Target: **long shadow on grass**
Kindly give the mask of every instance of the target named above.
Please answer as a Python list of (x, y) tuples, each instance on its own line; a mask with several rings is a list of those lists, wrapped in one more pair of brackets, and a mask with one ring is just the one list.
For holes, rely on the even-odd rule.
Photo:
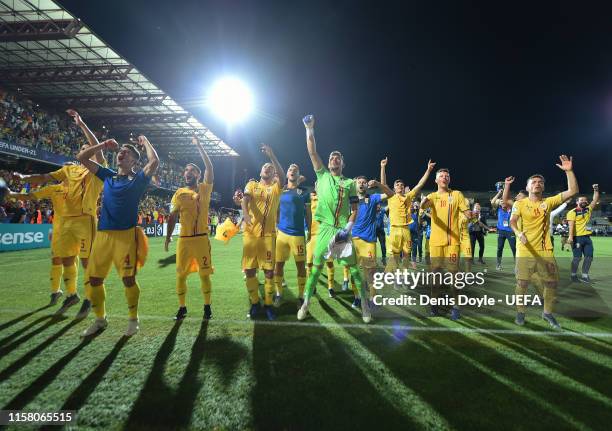
[[(385, 331), (379, 331), (350, 327), (337, 329), (344, 331), (377, 358), (382, 367), (386, 367), (393, 377), (419, 396), (435, 412), (443, 412), (451, 426), (460, 428), (477, 426), (481, 428), (493, 427), (502, 423), (509, 410), (499, 413), (488, 415), (483, 414), (485, 403), (481, 397), (486, 393), (486, 400), (500, 395), (505, 405), (514, 402), (505, 387), (488, 376), (475, 369), (467, 367), (451, 355), (443, 354), (431, 348), (427, 349), (420, 347), (426, 344), (426, 340), (421, 340), (420, 345), (410, 342), (410, 338), (420, 335), (410, 335), (410, 332), (391, 335)], [(452, 343), (477, 344), (458, 334), (453, 334)], [(333, 314), (329, 314), (338, 323), (345, 323)], [(438, 338), (446, 335), (430, 334), (430, 336)], [(468, 348), (465, 353), (474, 352), (474, 348)], [(438, 326), (433, 319), (430, 326)], [(496, 423), (495, 414), (500, 421)]]
[[(42, 316), (37, 319), (9, 335), (8, 335), (0, 340), (0, 346), (5, 346), (12, 340), (16, 339), (21, 335), (25, 333), (30, 329), (45, 321), (53, 319), (53, 316)], [(3, 348), (0, 347), (0, 356), (4, 354)], [(33, 336), (38, 332), (33, 331)], [(25, 338), (24, 341), (28, 339), (29, 338)]]
[(216, 339), (207, 341), (208, 321), (203, 320), (192, 347), (190, 358), (181, 380), (176, 390), (169, 387), (164, 380), (164, 374), (167, 362), (174, 349), (181, 322), (176, 323), (162, 344), (154, 360), (154, 364), (125, 424), (123, 429), (183, 429), (189, 427), (197, 398), (203, 387), (203, 378), (200, 374), (201, 363), (210, 361), (221, 369), (224, 384), (229, 385), (233, 372), (246, 353), (243, 347), (226, 338)]
[[(550, 405), (551, 410), (538, 408), (538, 425), (544, 428), (558, 426), (563, 422), (556, 411), (561, 411), (589, 425), (601, 426), (604, 415), (598, 415), (593, 412), (593, 399), (562, 386), (532, 371), (517, 359), (510, 359), (513, 353), (505, 354), (474, 339), (476, 335), (470, 337), (459, 332), (443, 333), (406, 334), (404, 339), (389, 344), (390, 334), (386, 341), (361, 329), (349, 328), (347, 332), (374, 354), (393, 371), (396, 376), (412, 388), (438, 411), (445, 412), (451, 425), (458, 428), (475, 427), (483, 429), (511, 426), (524, 420), (524, 412), (533, 410), (534, 403), (520, 394), (527, 391)], [(412, 337), (418, 337), (425, 342), (431, 339), (443, 346), (448, 346), (452, 350), (442, 352), (437, 348), (428, 351), (416, 350), (414, 344), (409, 342)], [(466, 356), (471, 364), (457, 355), (453, 355), (452, 349)], [(430, 326), (445, 327), (439, 324), (433, 318)], [(491, 406), (508, 406), (493, 410)]]
[[(73, 320), (36, 347), (19, 358), (6, 368), (0, 372), (0, 382), (5, 380), (29, 363), (33, 359), (41, 353), (54, 342), (67, 332), (73, 327), (80, 323), (80, 320)], [(55, 321), (48, 323), (45, 328), (41, 328), (40, 332), (55, 323)]]
[(92, 338), (88, 338), (83, 340), (74, 348), (63, 356), (35, 380), (12, 399), (3, 409), (6, 410), (21, 410), (30, 402), (34, 399), (36, 395), (45, 389), (57, 376), (65, 367), (69, 363), (77, 356), (79, 352), (87, 346), (92, 340)]
[[(534, 337), (485, 333), (478, 334), (484, 339), (491, 340), (530, 358), (544, 366), (555, 369), (559, 372), (589, 387), (593, 388), (607, 396), (612, 398), (612, 389), (606, 379), (601, 379), (601, 375), (606, 375), (610, 370), (584, 358), (575, 355), (565, 346), (555, 350), (555, 342), (567, 342), (571, 337), (560, 339), (553, 337)], [(461, 323), (469, 328), (484, 327), (488, 329), (509, 329), (506, 327), (489, 321), (485, 324), (477, 326), (466, 322), (474, 319), (462, 319)], [(583, 345), (582, 349), (588, 351)]]
[[(52, 306), (53, 305), (49, 304), (48, 305), (41, 307), (37, 309), (24, 314), (4, 323), (0, 324), (0, 331), (1, 331), (26, 319), (31, 316)], [(3, 344), (4, 340), (3, 338), (1, 341), (0, 339), (0, 344)]]
[[(60, 410), (73, 410), (78, 411), (84, 406), (87, 400), (105, 376), (121, 350), (130, 338), (123, 336), (119, 340), (108, 354), (68, 397), (64, 403)], [(83, 340), (82, 344), (87, 345), (94, 337)], [(45, 427), (41, 429), (56, 429), (56, 427)]]
[[(251, 396), (254, 429), (268, 430), (275, 429), (345, 429), (350, 425), (358, 424), (360, 428), (389, 428), (404, 429), (411, 424), (398, 411), (379, 394), (377, 390), (364, 375), (361, 369), (342, 342), (336, 339), (326, 327), (302, 327), (262, 324), (255, 322), (253, 338), (253, 367), (256, 383)], [(317, 323), (316, 319), (309, 317), (308, 324)], [(325, 301), (320, 301), (321, 305), (326, 306)]]
[(129, 417), (125, 425), (124, 429), (144, 428), (148, 425), (155, 427), (173, 426), (174, 410), (173, 390), (165, 383), (163, 376), (167, 362), (174, 349), (178, 332), (184, 321), (181, 320), (176, 322), (166, 337), (154, 359), (153, 365), (148, 377), (143, 386), (138, 398), (135, 402)]

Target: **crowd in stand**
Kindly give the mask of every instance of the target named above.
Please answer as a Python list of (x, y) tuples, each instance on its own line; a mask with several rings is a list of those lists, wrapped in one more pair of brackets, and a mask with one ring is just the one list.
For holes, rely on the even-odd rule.
[[(86, 141), (80, 130), (68, 115), (49, 113), (30, 100), (6, 92), (0, 89), (0, 140), (38, 149), (68, 157), (72, 159)], [(183, 183), (181, 165), (169, 160), (161, 160), (160, 165), (154, 183), (159, 187), (174, 190)], [(114, 167), (115, 161), (111, 154), (107, 152), (106, 157), (110, 167)], [(147, 162), (143, 154), (142, 167)], [(103, 134), (97, 133), (99, 139), (104, 138)]]
[(66, 156), (73, 156), (82, 144), (86, 142), (79, 129), (67, 115), (62, 116), (45, 112), (30, 100), (22, 99), (0, 90), (0, 139)]

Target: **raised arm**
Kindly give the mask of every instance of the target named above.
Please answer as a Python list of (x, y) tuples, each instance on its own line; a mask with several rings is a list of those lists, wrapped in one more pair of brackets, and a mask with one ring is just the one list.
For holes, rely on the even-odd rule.
[(589, 205), (592, 211), (594, 209), (599, 202), (600, 200), (600, 195), (599, 188), (598, 184), (593, 184), (592, 186), (594, 193), (593, 191), (593, 196), (591, 204)]
[(492, 206), (492, 209), (496, 209), (499, 204), (499, 199), (503, 192), (503, 189), (501, 189), (497, 191), (496, 195), (495, 195), (491, 198), (490, 202)]
[(380, 183), (386, 186), (387, 185), (386, 176), (386, 166), (388, 162), (388, 157), (385, 157), (385, 159), (381, 160), (380, 165)]
[(113, 139), (110, 139), (96, 145), (90, 146), (80, 152), (77, 156), (77, 158), (81, 164), (94, 174), (98, 172), (100, 165), (94, 161), (90, 160), (95, 153), (104, 149), (108, 149), (112, 151), (116, 151), (119, 147), (117, 142)]
[(10, 191), (9, 198), (10, 198), (22, 201), (32, 200), (36, 200), (37, 199), (30, 194), (24, 194)]
[(143, 172), (145, 176), (149, 177), (153, 176), (156, 172), (158, 168), (159, 164), (159, 158), (155, 150), (148, 139), (144, 135), (140, 135), (138, 138), (138, 143), (145, 148), (146, 153), (148, 162), (143, 168)]
[(572, 158), (565, 155), (560, 155), (560, 164), (556, 164), (561, 170), (565, 171), (567, 177), (568, 189), (561, 193), (562, 200), (564, 201), (576, 195), (579, 191), (577, 180), (573, 171), (573, 162)]
[[(66, 112), (74, 119), (75, 123), (81, 130), (85, 136), (90, 146), (98, 145), (99, 141), (95, 135), (89, 128), (85, 122), (83, 121), (78, 112), (72, 109), (68, 109)], [(101, 165), (106, 165), (106, 160), (104, 156), (103, 151), (99, 151), (94, 154), (95, 161)]]
[(44, 184), (51, 181), (56, 180), (49, 174), (41, 174), (25, 175), (17, 172), (13, 172), (13, 177), (25, 182), (32, 184)]
[(413, 188), (412, 190), (416, 196), (420, 191), (426, 183), (427, 180), (430, 174), (433, 170), (435, 167), (436, 163), (429, 160), (428, 163), (427, 168), (424, 174), (419, 181)]
[(278, 177), (278, 181), (282, 188), (285, 183), (286, 179), (285, 172), (270, 146), (263, 144), (261, 148), (262, 152), (268, 156), (270, 160), (274, 167), (276, 174)]
[(387, 186), (386, 184), (379, 182), (375, 180), (370, 180), (368, 184), (368, 188), (376, 188), (376, 187), (380, 188), (382, 192), (381, 197), (382, 200), (386, 199), (393, 195), (394, 191)]
[(508, 177), (504, 180), (504, 186), (501, 201), (502, 199), (502, 207), (505, 211), (507, 209), (509, 200), (510, 200), (510, 191), (511, 185), (514, 181), (516, 179), (512, 176)]
[(316, 147), (316, 143), (314, 135), (314, 127), (315, 119), (313, 115), (308, 115), (303, 118), (303, 122), (305, 126), (306, 130), (306, 137), (307, 147), (308, 153), (312, 163), (314, 170), (317, 171), (324, 167), (323, 162), (317, 152)]
[(209, 156), (200, 142), (198, 138), (195, 135), (192, 139), (192, 143), (196, 146), (204, 163), (205, 167), (204, 178), (204, 182), (207, 184), (213, 184), (214, 180), (214, 171), (213, 166), (211, 160)]
[(420, 208), (425, 209), (431, 206), (431, 202), (430, 201), (426, 196), (424, 196), (421, 201), (420, 206)]

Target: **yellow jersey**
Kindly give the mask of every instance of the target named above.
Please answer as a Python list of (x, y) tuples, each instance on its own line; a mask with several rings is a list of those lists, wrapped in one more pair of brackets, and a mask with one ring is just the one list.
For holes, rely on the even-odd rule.
[(276, 181), (270, 185), (266, 185), (260, 181), (250, 181), (245, 188), (244, 194), (250, 196), (249, 206), (248, 210), (251, 217), (251, 223), (246, 226), (245, 235), (261, 237), (268, 236), (274, 236), (276, 232), (277, 219), (280, 197), (282, 190), (280, 184)]
[(203, 183), (199, 183), (197, 192), (187, 187), (179, 188), (173, 196), (171, 201), (172, 211), (179, 213), (180, 229), (180, 237), (188, 237), (208, 234), (208, 221), (209, 207), (213, 184)]
[[(314, 215), (316, 211), (318, 204), (318, 197), (315, 193), (310, 195), (310, 200), (311, 214)], [(317, 235), (320, 223), (313, 217), (312, 216), (311, 219), (310, 233), (311, 237), (315, 235)]]
[(53, 185), (50, 185), (29, 193), (29, 195), (38, 200), (41, 199), (49, 199), (53, 206), (54, 218), (57, 218), (63, 216), (65, 212), (65, 190), (63, 184), (57, 184)]
[(391, 226), (406, 226), (412, 223), (411, 211), (412, 201), (416, 195), (413, 189), (404, 195), (395, 194), (387, 199), (389, 212), (389, 217)]
[(430, 246), (437, 246), (460, 245), (460, 214), (468, 210), (463, 194), (459, 191), (453, 190), (446, 192), (434, 192), (426, 196), (430, 203), (431, 213), (431, 230), (429, 242)]
[(66, 183), (65, 190), (65, 216), (79, 216), (87, 214), (97, 218), (97, 203), (104, 184), (98, 177), (83, 166), (73, 165), (66, 165), (60, 169), (50, 173), (53, 178)]
[(592, 227), (590, 223), (591, 217), (591, 209), (588, 205), (586, 208), (575, 208), (569, 211), (566, 216), (567, 220), (571, 220), (575, 222), (574, 227), (575, 236), (587, 236), (592, 234)]
[(517, 257), (524, 256), (537, 256), (542, 251), (548, 251), (554, 249), (550, 237), (550, 212), (563, 203), (562, 194), (558, 195), (541, 200), (533, 201), (528, 198), (523, 199), (514, 203), (512, 210), (512, 214), (518, 216), (522, 226), (521, 230), (525, 235), (527, 239), (527, 244), (525, 245), (517, 239)]

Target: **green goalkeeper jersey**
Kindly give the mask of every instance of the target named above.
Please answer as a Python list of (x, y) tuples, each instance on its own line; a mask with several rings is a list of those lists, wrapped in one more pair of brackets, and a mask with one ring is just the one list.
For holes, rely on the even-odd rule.
[(325, 168), (323, 167), (316, 172), (317, 180), (316, 190), (318, 199), (318, 205), (314, 217), (318, 221), (325, 224), (336, 227), (344, 227), (348, 221), (351, 211), (351, 203), (358, 203), (358, 197), (354, 180), (341, 176), (334, 176)]

